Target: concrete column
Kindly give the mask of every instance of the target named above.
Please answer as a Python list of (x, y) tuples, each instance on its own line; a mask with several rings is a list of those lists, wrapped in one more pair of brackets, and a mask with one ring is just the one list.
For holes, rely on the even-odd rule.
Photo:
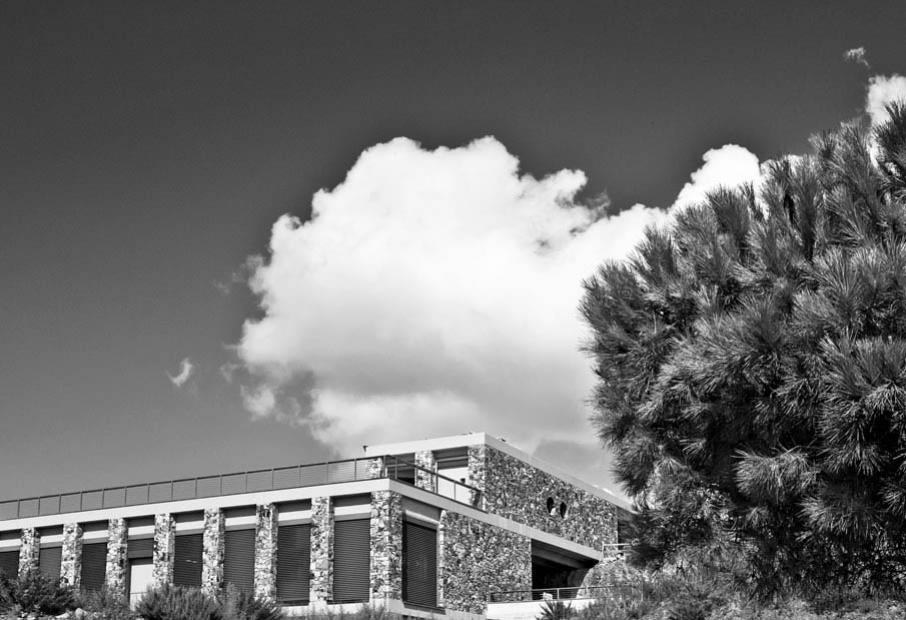
[(80, 584), (82, 545), (82, 529), (78, 523), (66, 523), (63, 529), (63, 536), (61, 556), (61, 581), (68, 584), (77, 590)]
[(127, 573), (127, 539), (128, 533), (126, 520), (122, 518), (110, 518), (108, 528), (108, 534), (105, 581), (107, 590), (115, 597), (123, 598), (127, 596), (126, 587)]
[(175, 540), (175, 520), (171, 514), (167, 513), (155, 514), (155, 524), (153, 554), (153, 582), (156, 589), (173, 583)]
[(332, 598), (333, 572), (333, 504), (330, 497), (314, 497), (312, 502), (311, 542), (310, 565), (311, 569), (310, 598), (311, 603), (325, 603)]
[(209, 595), (216, 595), (222, 587), (223, 577), (224, 540), (225, 520), (223, 511), (217, 508), (206, 508), (204, 514), (203, 549), (202, 584), (202, 591)]
[(274, 504), (256, 506), (256, 540), (254, 586), (254, 592), (256, 597), (274, 601), (276, 596), (277, 528), (278, 509)]
[(372, 603), (389, 599), (402, 599), (402, 538), (403, 520), (402, 497), (397, 493), (390, 491), (380, 491), (372, 493), (370, 528), (370, 595)]
[(35, 528), (24, 528), (21, 533), (21, 544), (19, 552), (19, 575), (22, 576), (32, 571), (37, 570), (39, 559), (40, 535)]
[(433, 452), (429, 450), (427, 451), (419, 451), (414, 454), (414, 464), (423, 469), (415, 469), (415, 487), (434, 492), (437, 490), (437, 477), (431, 474), (436, 473), (436, 462)]

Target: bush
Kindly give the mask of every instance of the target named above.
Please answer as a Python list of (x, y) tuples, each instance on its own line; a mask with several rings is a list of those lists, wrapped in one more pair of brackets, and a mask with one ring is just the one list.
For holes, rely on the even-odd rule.
[(562, 601), (546, 600), (542, 606), (540, 615), (537, 618), (537, 620), (566, 620), (575, 617), (576, 613), (572, 608), (571, 603), (565, 603)]
[(92, 620), (132, 620), (137, 617), (126, 600), (121, 596), (104, 588), (102, 590), (83, 592), (79, 598), (79, 606), (92, 614)]
[(229, 583), (225, 589), (218, 598), (219, 603), (224, 620), (281, 620), (285, 617), (279, 606), (272, 602), (257, 598), (250, 594), (241, 591)]
[(26, 614), (39, 614), (55, 616), (76, 608), (76, 598), (72, 588), (48, 577), (36, 570), (31, 570), (18, 577), (8, 577), (0, 574), (0, 611), (4, 612), (15, 611)]
[(139, 602), (135, 610), (136, 614), (147, 620), (226, 620), (221, 610), (221, 606), (216, 599), (208, 596), (196, 588), (187, 588), (175, 586), (165, 586), (158, 589), (148, 591)]

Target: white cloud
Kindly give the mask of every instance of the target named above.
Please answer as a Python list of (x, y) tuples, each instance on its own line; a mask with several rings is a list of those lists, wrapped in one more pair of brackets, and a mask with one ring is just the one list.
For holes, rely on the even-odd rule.
[(173, 385), (179, 388), (185, 385), (193, 375), (195, 367), (188, 357), (182, 359), (179, 366), (179, 372), (175, 375), (170, 375), (168, 371), (167, 376)]
[(867, 88), (866, 103), (866, 111), (869, 115), (874, 126), (887, 121), (888, 117), (885, 106), (890, 103), (897, 101), (906, 101), (906, 77), (896, 74), (889, 76), (880, 75), (871, 77)]
[(744, 147), (733, 144), (728, 144), (708, 151), (702, 157), (704, 164), (690, 175), (691, 180), (685, 184), (679, 193), (672, 207), (674, 209), (687, 207), (704, 200), (707, 194), (722, 187), (733, 188), (748, 182), (757, 183), (761, 177), (759, 161), (757, 156)]
[(427, 151), (411, 140), (400, 138), (366, 149), (338, 187), (318, 192), (313, 199), (313, 218), (305, 223), (285, 215), (273, 225), (269, 257), (252, 270), (251, 286), (264, 310), (263, 319), (246, 321), (237, 351), (254, 381), (242, 391), (246, 406), (256, 416), (300, 417), (299, 401), (286, 397), (293, 382), (311, 372), (316, 385), (307, 419), (316, 437), (348, 452), (366, 444), (477, 430), (503, 435), (529, 451), (544, 440), (587, 438), (591, 434), (585, 402), (594, 382), (590, 361), (578, 350), (587, 335), (577, 309), (582, 283), (604, 259), (625, 257), (640, 239), (645, 225), (665, 220), (665, 212), (640, 205), (608, 218), (574, 200), (586, 180), (583, 172), (563, 170), (539, 180), (519, 173), (517, 159), (492, 137), (458, 148)]
[(862, 65), (867, 68), (871, 68), (867, 60), (867, 52), (865, 46), (860, 46), (858, 47), (849, 49), (844, 52), (843, 56), (846, 61), (854, 62), (854, 63)]

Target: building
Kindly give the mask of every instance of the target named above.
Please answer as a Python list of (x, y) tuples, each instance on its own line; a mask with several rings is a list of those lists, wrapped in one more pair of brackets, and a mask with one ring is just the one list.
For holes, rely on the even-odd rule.
[(479, 433), (412, 442), (366, 447), (364, 457), (349, 460), (70, 493), (0, 503), (0, 570), (19, 572), (36, 569), (83, 589), (108, 588), (134, 598), (152, 586), (170, 583), (215, 591), (228, 583), (259, 596), (275, 599), (293, 614), (330, 605), (384, 604), (390, 612), (416, 617), (442, 614), (452, 618), (476, 618), (488, 614), (488, 600), (524, 600), (530, 590), (583, 586), (605, 549), (617, 542), (618, 499), (606, 491), (580, 481), (498, 439)]

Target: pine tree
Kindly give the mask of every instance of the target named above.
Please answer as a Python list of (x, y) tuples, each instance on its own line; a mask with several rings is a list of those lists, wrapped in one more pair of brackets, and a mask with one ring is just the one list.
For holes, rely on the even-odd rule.
[(760, 187), (713, 191), (704, 203), (677, 213), (669, 227), (649, 230), (630, 261), (605, 263), (587, 283), (581, 309), (594, 334), (587, 348), (596, 362), (595, 421), (601, 438), (614, 450), (618, 478), (639, 503), (637, 550), (649, 559), (663, 558), (685, 544), (729, 536), (749, 551), (757, 577), (778, 587), (797, 582), (842, 583), (870, 588), (903, 580), (906, 570), (906, 105), (889, 106), (890, 121), (873, 131), (858, 122), (812, 138), (813, 154), (771, 161)]

